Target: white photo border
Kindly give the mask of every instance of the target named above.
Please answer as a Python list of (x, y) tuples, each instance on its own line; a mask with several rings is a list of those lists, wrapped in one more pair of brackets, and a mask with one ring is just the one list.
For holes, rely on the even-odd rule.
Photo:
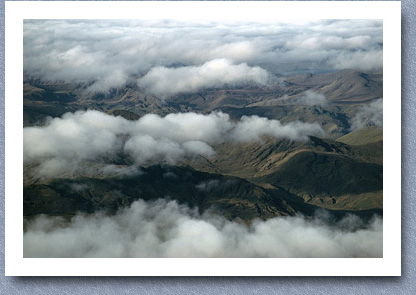
[[(325, 1), (291, 2), (256, 1), (252, 2), (184, 2), (100, 2), (96, 1), (82, 2), (33, 2), (7, 1), (5, 7), (5, 189), (5, 276), (401, 276), (401, 54), (401, 2), (393, 1), (372, 2), (356, 1), (329, 2)], [(103, 259), (71, 258), (23, 258), (23, 130), (22, 126), (23, 118), (22, 82), (23, 72), (23, 19), (166, 19), (224, 21), (263, 21), (317, 19), (383, 19), (383, 122), (384, 151), (383, 164), (383, 258), (203, 258), (107, 258)]]

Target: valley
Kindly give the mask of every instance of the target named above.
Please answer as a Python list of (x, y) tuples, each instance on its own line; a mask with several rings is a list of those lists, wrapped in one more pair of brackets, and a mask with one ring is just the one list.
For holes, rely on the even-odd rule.
[[(82, 94), (83, 85), (40, 84), (32, 85), (33, 80), (24, 84), (24, 127), (46, 124), (48, 117), (59, 117), (67, 112), (94, 110), (135, 122), (146, 114), (152, 113), (162, 116), (170, 113), (193, 112), (204, 114), (220, 111), (230, 115), (231, 120), (237, 121), (246, 116), (257, 116), (287, 124), (291, 122), (318, 123), (326, 133), (320, 138), (312, 136), (306, 142), (263, 136), (258, 140), (247, 142), (226, 142), (211, 144), (216, 155), (209, 157), (199, 155), (187, 156), (174, 166), (164, 163), (139, 167), (139, 176), (119, 176), (90, 173), (40, 179), (30, 176), (33, 172), (33, 165), (25, 165), (24, 204), (24, 216), (40, 214), (61, 215), (73, 215), (77, 212), (94, 212), (102, 210), (113, 213), (139, 199), (152, 200), (167, 198), (198, 208), (201, 212), (212, 210), (232, 220), (237, 218), (248, 222), (254, 218), (268, 219), (275, 216), (299, 214), (312, 215), (319, 207), (331, 210), (337, 214), (348, 212), (382, 212), (383, 186), (383, 142), (381, 127), (374, 126), (370, 118), (364, 123), (367, 127), (351, 131), (352, 124), (356, 112), (382, 95), (382, 83), (378, 75), (343, 71), (335, 74), (302, 75), (285, 78), (282, 86), (275, 88), (246, 88), (223, 90), (208, 90), (195, 94), (178, 95), (167, 102), (143, 93), (136, 87), (112, 90), (107, 96), (100, 97)], [(325, 104), (309, 104), (298, 100), (311, 90), (327, 98)], [(110, 157), (104, 163), (123, 167), (131, 167), (135, 162), (123, 154), (116, 159)], [(102, 165), (91, 160), (87, 165), (91, 167)], [(209, 189), (197, 189), (205, 183), (210, 183)], [(344, 96), (338, 94), (337, 89), (343, 89)], [(70, 189), (81, 186), (82, 190)]]
[(383, 93), (383, 20), (348, 19), (260, 20), (221, 21), (217, 20), (175, 19), (25, 19), (23, 23), (23, 79), (22, 84), (23, 114), (23, 257), (117, 258), (162, 257), (166, 258), (295, 257), (383, 257)]

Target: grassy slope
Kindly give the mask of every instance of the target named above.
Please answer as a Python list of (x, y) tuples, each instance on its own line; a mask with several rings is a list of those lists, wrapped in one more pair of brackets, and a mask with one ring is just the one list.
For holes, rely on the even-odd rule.
[[(308, 143), (298, 143), (264, 138), (263, 142), (240, 144), (227, 143), (215, 146), (217, 157), (209, 159), (204, 158), (190, 159), (182, 164), (210, 174), (201, 174), (192, 181), (184, 180), (180, 184), (172, 183), (166, 186), (167, 181), (156, 174), (142, 185), (146, 193), (138, 194), (144, 198), (164, 197), (168, 195), (182, 202), (188, 201), (205, 209), (215, 204), (229, 218), (235, 216), (259, 216), (268, 217), (278, 214), (290, 214), (310, 208), (304, 202), (327, 208), (356, 210), (360, 209), (382, 208), (382, 187), (379, 182), (382, 175), (382, 131), (370, 128), (355, 131), (343, 136), (350, 127), (348, 121), (360, 103), (382, 96), (382, 81), (377, 75), (369, 76), (354, 72), (340, 72), (335, 74), (305, 75), (286, 78), (287, 85), (273, 89), (243, 89), (213, 90), (190, 95), (181, 95), (164, 104), (154, 97), (145, 94), (135, 88), (115, 89), (109, 96), (97, 95), (83, 96), (82, 89), (69, 85), (24, 85), (24, 126), (36, 124), (48, 116), (60, 116), (65, 112), (80, 109), (95, 109), (132, 119), (149, 112), (161, 114), (180, 111), (195, 111), (205, 113), (214, 110), (223, 110), (236, 119), (244, 115), (257, 115), (280, 120), (285, 123), (295, 120), (319, 123), (333, 140), (312, 138)], [(103, 208), (115, 209), (130, 203), (138, 195), (128, 190), (129, 186), (136, 187), (126, 179), (126, 186), (114, 191), (118, 184), (111, 179), (83, 178), (84, 182), (95, 188), (86, 195), (70, 193), (60, 189), (75, 179), (67, 179), (26, 185), (25, 190), (25, 208), (27, 215), (39, 213), (51, 207), (50, 214), (54, 214), (67, 208), (89, 212)], [(292, 98), (301, 97), (305, 91), (310, 89), (325, 95), (327, 99), (336, 103), (325, 106), (274, 105), (277, 99), (285, 94)], [(198, 193), (194, 187), (205, 179), (209, 179), (221, 173), (225, 179), (230, 176), (238, 177), (237, 185), (227, 190)], [(204, 196), (200, 204), (191, 199), (198, 195)], [(42, 200), (36, 197), (42, 195)]]
[(364, 145), (381, 141), (383, 140), (383, 129), (379, 127), (369, 126), (371, 127), (366, 127), (361, 129), (355, 130), (337, 139), (336, 141), (347, 144), (352, 145)]
[(306, 215), (312, 215), (316, 208), (312, 205), (304, 204), (302, 199), (291, 194), (283, 189), (267, 190), (243, 179), (215, 174), (200, 172), (186, 167), (164, 166), (157, 165), (142, 169), (143, 174), (133, 177), (116, 178), (118, 177), (97, 178), (79, 177), (48, 180), (41, 183), (32, 183), (24, 186), (24, 215), (29, 216), (42, 213), (53, 215), (72, 215), (79, 211), (89, 213), (99, 211), (114, 213), (120, 208), (128, 206), (136, 199), (155, 200), (162, 198), (167, 198), (192, 207), (198, 207), (201, 213), (209, 209), (213, 210), (230, 219), (238, 218), (247, 221), (256, 218), (268, 219), (275, 216), (290, 215), (300, 212)]
[(248, 180), (267, 189), (282, 188), (300, 197), (307, 203), (331, 209), (347, 209), (360, 210), (376, 208), (382, 208), (382, 142), (358, 146), (352, 146), (327, 139), (321, 139), (312, 137), (310, 141), (305, 143), (299, 143), (283, 140), (264, 139), (262, 143), (233, 144), (229, 143), (216, 146), (217, 156), (209, 159), (203, 158), (189, 160), (186, 164), (192, 166), (198, 170), (218, 173), (240, 177)]

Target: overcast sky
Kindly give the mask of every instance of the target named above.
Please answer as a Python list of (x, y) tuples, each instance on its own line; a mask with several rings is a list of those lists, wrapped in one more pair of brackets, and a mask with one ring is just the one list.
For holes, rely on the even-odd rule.
[[(122, 86), (127, 82), (132, 82), (163, 98), (179, 92), (191, 92), (203, 87), (217, 87), (245, 83), (264, 85), (272, 83), (276, 74), (293, 74), (303, 72), (320, 72), (344, 69), (355, 69), (365, 71), (382, 69), (383, 42), (382, 37), (382, 20), (330, 20), (267, 24), (255, 23), (193, 23), (173, 21), (109, 20), (25, 20), (24, 25), (24, 78), (33, 77), (51, 80), (80, 81), (90, 83), (90, 91), (106, 91), (110, 88)], [(171, 81), (175, 88), (159, 81)]]

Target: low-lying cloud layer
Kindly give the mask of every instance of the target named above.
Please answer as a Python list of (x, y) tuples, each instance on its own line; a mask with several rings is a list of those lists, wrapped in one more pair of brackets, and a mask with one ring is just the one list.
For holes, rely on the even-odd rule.
[(352, 257), (382, 257), (382, 219), (376, 217), (366, 226), (362, 227), (362, 221), (354, 216), (347, 217), (335, 224), (330, 226), (322, 219), (307, 220), (302, 217), (278, 217), (264, 221), (256, 220), (249, 226), (229, 221), (221, 217), (209, 214), (199, 215), (196, 210), (192, 210), (173, 201), (160, 200), (149, 204), (141, 200), (132, 203), (131, 207), (120, 211), (114, 216), (107, 216), (99, 214), (75, 216), (70, 223), (59, 218), (42, 216), (31, 222), (24, 234), (24, 257), (193, 257)]
[(138, 85), (153, 94), (160, 98), (165, 99), (173, 95), (180, 93), (192, 93), (204, 88), (220, 88), (226, 86), (233, 86), (254, 84), (255, 85), (267, 85), (270, 78), (268, 72), (259, 67), (250, 67), (245, 63), (234, 65), (230, 60), (224, 59), (216, 59), (211, 61), (207, 62), (200, 66), (188, 66), (176, 68), (157, 67), (153, 68), (144, 76), (138, 80)]
[(328, 103), (328, 101), (323, 94), (318, 93), (311, 90), (307, 90), (304, 95), (300, 97), (298, 101), (300, 104), (309, 105), (313, 105), (326, 106)]
[(361, 106), (358, 110), (356, 114), (351, 120), (351, 129), (354, 130), (363, 128), (367, 126), (371, 126), (382, 127), (383, 125), (383, 97), (368, 104)]
[(165, 98), (176, 93), (194, 91), (202, 87), (221, 87), (226, 83), (232, 85), (245, 82), (264, 84), (266, 77), (271, 77), (275, 74), (294, 74), (304, 72), (318, 72), (345, 69), (365, 70), (381, 70), (383, 49), (382, 20), (324, 20), (299, 22), (253, 23), (225, 23), (166, 21), (116, 20), (24, 20), (24, 77), (55, 81), (80, 82), (89, 85), (88, 91), (106, 93), (109, 89), (121, 87), (127, 83), (135, 83)]
[[(314, 106), (312, 105), (321, 106), (326, 106), (328, 105), (328, 101), (325, 96), (325, 95), (318, 93), (312, 90), (306, 90), (303, 95), (294, 98), (287, 95), (286, 95), (275, 100), (280, 102), (281, 103), (292, 105), (303, 105)], [(273, 105), (273, 101), (271, 104)]]
[(237, 122), (231, 121), (228, 115), (220, 112), (216, 112), (206, 115), (194, 113), (180, 113), (170, 114), (164, 117), (153, 114), (148, 114), (135, 121), (129, 121), (121, 117), (116, 117), (97, 111), (79, 111), (75, 113), (67, 113), (61, 118), (50, 119), (44, 127), (30, 127), (24, 128), (24, 163), (38, 163), (37, 172), (41, 175), (49, 177), (56, 176), (62, 173), (74, 173), (78, 170), (91, 171), (91, 167), (87, 162), (102, 163), (101, 173), (115, 173), (124, 174), (131, 170), (110, 164), (121, 157), (129, 157), (136, 165), (166, 163), (173, 164), (187, 156), (201, 155), (208, 157), (214, 156), (215, 152), (211, 145), (229, 141), (247, 142), (257, 140), (264, 136), (301, 141), (308, 140), (308, 135), (316, 135), (321, 136), (325, 133), (318, 124), (293, 122), (283, 125), (277, 120), (271, 120), (255, 116), (243, 117)]

